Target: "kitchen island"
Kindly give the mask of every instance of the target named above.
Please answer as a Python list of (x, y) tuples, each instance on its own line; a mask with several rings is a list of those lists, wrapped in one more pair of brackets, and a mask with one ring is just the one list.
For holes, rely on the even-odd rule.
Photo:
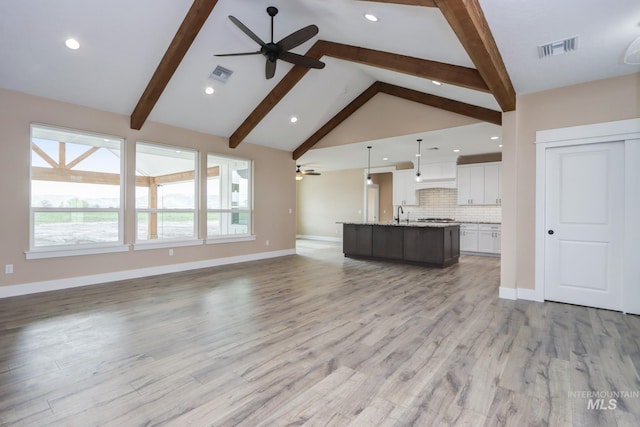
[(458, 262), (460, 251), (460, 228), (458, 223), (405, 223), (360, 223), (354, 222), (352, 223), (343, 223), (343, 252), (346, 257), (388, 260), (441, 267), (449, 266)]

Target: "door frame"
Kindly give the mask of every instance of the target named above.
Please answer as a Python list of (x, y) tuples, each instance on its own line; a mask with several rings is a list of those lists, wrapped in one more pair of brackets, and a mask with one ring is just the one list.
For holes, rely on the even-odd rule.
[[(365, 214), (365, 222), (379, 222), (379, 184), (369, 184), (366, 186), (367, 198), (367, 208)], [(375, 219), (369, 218), (369, 209), (371, 201), (369, 197), (372, 192), (374, 195), (373, 204), (374, 202)]]
[[(535, 288), (530, 299), (540, 302), (544, 301), (545, 274), (545, 234), (546, 190), (546, 150), (552, 148), (612, 142), (625, 142), (625, 196), (623, 257), (622, 288), (622, 312), (640, 313), (640, 293), (640, 268), (634, 260), (632, 255), (640, 253), (640, 198), (637, 193), (640, 180), (640, 118), (603, 123), (546, 130), (536, 132), (536, 206), (535, 235)], [(632, 287), (633, 282), (636, 286)]]
[[(363, 222), (367, 222), (368, 198), (368, 191), (367, 176), (369, 171), (365, 168), (363, 171), (363, 195), (364, 193), (363, 202), (363, 209), (361, 210)], [(397, 169), (394, 167), (377, 167), (375, 168), (371, 168), (370, 171), (371, 175), (382, 173), (391, 172), (395, 171)], [(378, 209), (378, 219), (379, 217), (379, 207)]]

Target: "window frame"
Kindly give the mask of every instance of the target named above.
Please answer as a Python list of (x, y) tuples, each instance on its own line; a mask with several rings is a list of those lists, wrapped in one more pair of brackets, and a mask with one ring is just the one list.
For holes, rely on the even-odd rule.
[[(161, 143), (151, 142), (143, 140), (138, 140), (135, 143), (134, 177), (132, 179), (137, 180), (138, 175), (136, 174), (138, 163), (138, 146), (139, 144), (162, 149), (173, 150), (179, 152), (191, 152), (194, 156), (194, 176), (193, 178), (194, 188), (193, 192), (194, 202), (193, 208), (139, 208), (137, 205), (137, 186), (134, 182), (134, 239), (134, 250), (143, 250), (161, 248), (172, 248), (176, 247), (202, 245), (203, 240), (199, 238), (200, 198), (200, 151), (193, 148)], [(174, 213), (193, 213), (193, 235), (190, 237), (160, 238), (143, 240), (138, 240), (139, 213), (151, 214)]]
[[(125, 139), (119, 136), (83, 130), (50, 125), (34, 122), (30, 123), (29, 159), (29, 250), (25, 251), (26, 259), (35, 259), (118, 252), (129, 251), (129, 245), (124, 244), (125, 201), (126, 163), (125, 164), (126, 143)], [(64, 133), (75, 134), (81, 137), (98, 138), (117, 143), (119, 147), (119, 180), (118, 184), (119, 192), (119, 207), (115, 208), (37, 207), (33, 207), (33, 176), (34, 143), (34, 134), (36, 129), (47, 130)], [(80, 243), (57, 245), (36, 246), (36, 213), (56, 213), (54, 212), (73, 213), (95, 213), (99, 212), (116, 213), (118, 220), (117, 230), (118, 236), (117, 241), (111, 242), (87, 243)]]
[[(234, 242), (251, 241), (255, 241), (254, 228), (254, 214), (253, 210), (254, 202), (254, 162), (252, 159), (236, 156), (232, 156), (221, 154), (214, 152), (206, 152), (206, 170), (208, 171), (209, 167), (209, 158), (210, 156), (231, 161), (243, 161), (248, 163), (249, 176), (248, 181), (247, 198), (248, 208), (210, 208), (208, 199), (209, 181), (209, 177), (207, 172), (205, 180), (206, 187), (204, 207), (205, 219), (205, 235), (207, 244), (214, 244)], [(232, 215), (236, 214), (245, 213), (248, 215), (247, 226), (247, 233), (210, 235), (209, 230), (208, 218), (210, 213), (220, 213)], [(228, 188), (229, 198), (232, 191), (233, 183), (229, 181), (229, 190)]]

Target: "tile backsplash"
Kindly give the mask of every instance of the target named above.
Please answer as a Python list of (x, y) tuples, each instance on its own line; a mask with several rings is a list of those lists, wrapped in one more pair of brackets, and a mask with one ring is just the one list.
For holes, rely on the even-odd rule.
[(457, 205), (457, 189), (435, 188), (433, 189), (424, 189), (418, 191), (419, 206), (410, 206), (404, 207), (405, 216), (409, 212), (410, 219), (433, 217), (438, 218), (452, 218), (462, 222), (480, 222), (484, 221), (491, 222), (501, 222), (501, 207), (492, 205), (484, 206), (473, 206)]

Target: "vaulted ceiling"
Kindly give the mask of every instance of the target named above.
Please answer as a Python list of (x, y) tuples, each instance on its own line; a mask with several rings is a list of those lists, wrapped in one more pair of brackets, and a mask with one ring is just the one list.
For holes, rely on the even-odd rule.
[[(512, 111), (516, 108), (515, 92), (478, 0), (376, 0), (382, 3), (438, 8), (454, 31), (476, 68), (471, 68), (356, 46), (322, 40), (317, 40), (306, 53), (308, 57), (320, 59), (326, 56), (355, 63), (376, 67), (474, 90), (491, 93), (504, 111)], [(195, 0), (192, 5), (162, 59), (131, 116), (131, 127), (135, 129), (141, 128), (208, 17), (217, 4), (218, 0)], [(380, 91), (497, 124), (501, 124), (500, 113), (491, 110), (377, 81), (293, 151), (293, 158), (297, 160), (316, 143), (358, 108)], [(236, 148), (258, 124), (311, 69), (296, 64), (229, 137), (229, 147)]]
[[(231, 148), (245, 141), (290, 151), (297, 160), (351, 114), (381, 96), (398, 97), (499, 126), (501, 112), (516, 109), (516, 93), (525, 93), (640, 71), (640, 67), (622, 64), (624, 50), (640, 33), (640, 3), (635, 0), (617, 0), (615, 8), (596, 0), (539, 1), (487, 0), (301, 0), (294, 2), (282, 0), (112, 0), (105, 2), (29, 0), (5, 0), (0, 3), (0, 53), (3, 59), (0, 81), (2, 87), (128, 115), (134, 129), (150, 120), (228, 137)], [(217, 57), (213, 54), (254, 50), (257, 45), (228, 20), (233, 15), (267, 41), (271, 24), (265, 8), (272, 5), (281, 9), (275, 20), (274, 36), (276, 40), (312, 23), (321, 28), (317, 36), (292, 51), (321, 59), (327, 66), (321, 70), (311, 70), (279, 61), (274, 79), (264, 79), (264, 57)], [(578, 51), (541, 60), (537, 56), (537, 45), (578, 35)], [(234, 72), (225, 83), (209, 79), (217, 64)], [(77, 37), (82, 47), (75, 52), (63, 48), (66, 37)], [(364, 13), (373, 13), (381, 19), (374, 23), (363, 19)], [(206, 85), (216, 89), (212, 96), (204, 93)], [(298, 116), (298, 122), (290, 124), (289, 117)]]

